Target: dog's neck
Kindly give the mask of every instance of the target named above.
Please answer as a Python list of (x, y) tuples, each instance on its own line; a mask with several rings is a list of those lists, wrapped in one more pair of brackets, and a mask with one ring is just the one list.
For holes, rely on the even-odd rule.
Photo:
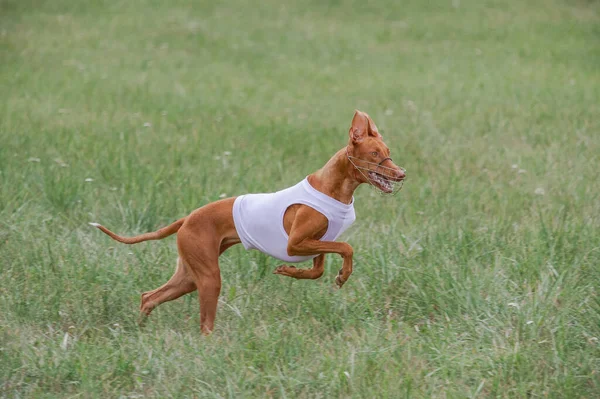
[(340, 150), (320, 169), (308, 176), (308, 182), (317, 190), (345, 204), (350, 204), (355, 190), (361, 183), (355, 177), (355, 171), (353, 166), (347, 158), (346, 147)]

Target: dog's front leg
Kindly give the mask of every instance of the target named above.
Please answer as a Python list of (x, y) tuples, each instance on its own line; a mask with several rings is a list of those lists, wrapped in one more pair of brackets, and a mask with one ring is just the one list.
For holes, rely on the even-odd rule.
[(341, 288), (351, 275), (352, 269), (353, 248), (348, 243), (331, 241), (319, 241), (326, 232), (328, 227), (328, 219), (322, 214), (310, 207), (302, 205), (295, 213), (291, 222), (288, 233), (288, 238), (287, 253), (291, 256), (303, 256), (318, 255), (314, 260), (313, 269), (306, 271), (291, 271), (296, 268), (286, 266), (280, 269), (282, 273), (276, 273), (298, 278), (299, 275), (309, 273), (308, 275), (321, 275), (323, 269), (324, 255), (328, 253), (336, 253), (343, 257), (343, 265), (336, 278), (336, 284)]
[(298, 279), (317, 279), (321, 277), (324, 271), (324, 259), (325, 255), (321, 254), (313, 259), (313, 267), (310, 269), (300, 269), (293, 266), (284, 265), (277, 267), (273, 273), (290, 277)]
[(292, 256), (302, 256), (314, 254), (321, 254), (321, 256), (327, 253), (338, 253), (343, 259), (342, 267), (339, 271), (335, 281), (339, 288), (341, 288), (351, 275), (353, 263), (353, 249), (349, 244), (344, 242), (322, 241), (310, 238), (307, 238), (300, 241), (295, 241), (291, 235), (288, 244), (288, 254)]

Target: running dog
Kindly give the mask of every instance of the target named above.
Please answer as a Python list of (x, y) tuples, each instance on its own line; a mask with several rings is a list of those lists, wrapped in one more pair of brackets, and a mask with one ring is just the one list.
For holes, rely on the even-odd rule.
[(90, 223), (117, 241), (127, 244), (133, 244), (149, 240), (158, 240), (177, 233), (178, 259), (175, 273), (167, 283), (156, 289), (142, 294), (141, 313), (146, 316), (158, 305), (198, 289), (201, 315), (200, 327), (203, 334), (213, 331), (221, 285), (221, 278), (218, 260), (220, 255), (231, 246), (241, 243), (247, 249), (256, 249), (288, 263), (294, 263), (312, 259), (314, 264), (309, 270), (287, 265), (278, 266), (273, 273), (298, 279), (317, 279), (323, 275), (325, 254), (334, 253), (342, 256), (343, 262), (334, 283), (341, 288), (352, 274), (353, 248), (347, 243), (334, 240), (355, 221), (353, 193), (360, 184), (369, 183), (384, 193), (392, 193), (404, 182), (405, 170), (395, 164), (390, 157), (390, 153), (369, 114), (356, 110), (349, 131), (348, 144), (340, 150), (320, 169), (289, 189), (267, 194), (250, 194), (220, 200), (206, 205), (166, 227), (153, 232), (133, 237), (122, 237), (96, 223)]

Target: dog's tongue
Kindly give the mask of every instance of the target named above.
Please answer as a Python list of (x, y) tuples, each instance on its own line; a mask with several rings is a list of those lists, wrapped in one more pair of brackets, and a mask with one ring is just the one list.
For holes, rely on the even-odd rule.
[(388, 180), (373, 172), (370, 172), (369, 175), (372, 181), (376, 184), (377, 188), (386, 193), (388, 193), (392, 191), (392, 185)]

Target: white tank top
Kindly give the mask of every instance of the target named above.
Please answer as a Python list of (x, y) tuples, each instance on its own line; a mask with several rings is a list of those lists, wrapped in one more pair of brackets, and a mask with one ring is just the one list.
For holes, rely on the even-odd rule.
[(283, 221), (284, 213), (290, 205), (297, 204), (307, 205), (324, 215), (328, 220), (328, 229), (320, 241), (334, 241), (355, 221), (354, 198), (350, 204), (345, 204), (315, 189), (306, 178), (294, 186), (274, 193), (262, 194), (248, 194), (237, 197), (233, 206), (233, 216), (235, 227), (243, 245), (247, 249), (255, 249), (286, 262), (295, 263), (310, 260), (318, 254), (306, 256), (290, 256), (287, 252), (288, 236), (284, 228)]

